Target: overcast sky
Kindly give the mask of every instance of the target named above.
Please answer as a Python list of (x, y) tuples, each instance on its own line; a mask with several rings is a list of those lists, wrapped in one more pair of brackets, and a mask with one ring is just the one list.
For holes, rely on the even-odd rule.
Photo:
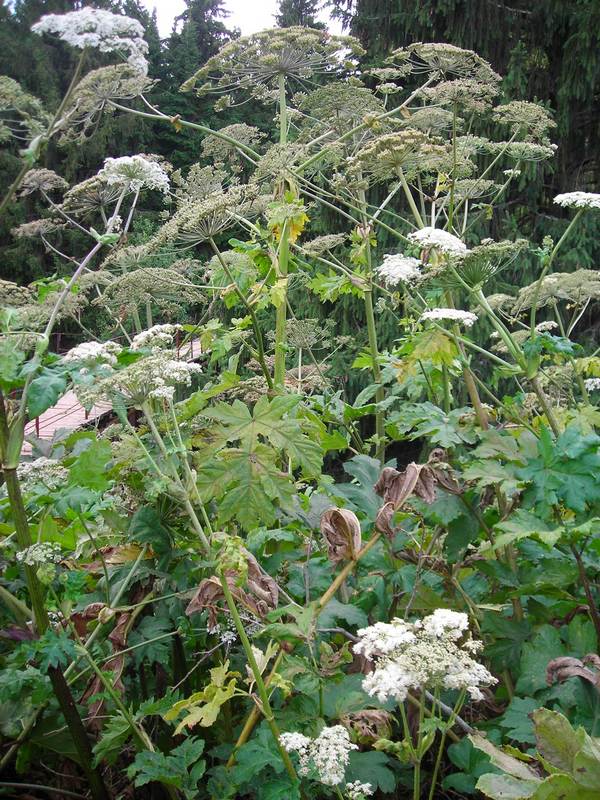
[[(278, 5), (277, 0), (225, 0), (224, 6), (231, 13), (225, 22), (230, 28), (239, 27), (244, 35), (275, 26), (274, 15)], [(170, 33), (173, 19), (182, 12), (185, 6), (184, 0), (143, 0), (145, 6), (150, 10), (157, 8), (158, 25), (161, 36), (165, 37)], [(327, 20), (327, 15), (320, 15), (323, 20)]]

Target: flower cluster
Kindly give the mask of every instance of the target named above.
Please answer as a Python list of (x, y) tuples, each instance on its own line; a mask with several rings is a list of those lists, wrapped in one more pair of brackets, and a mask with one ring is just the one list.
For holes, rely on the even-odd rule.
[(192, 90), (198, 82), (203, 81), (198, 90), (199, 94), (214, 91), (222, 93), (242, 88), (247, 89), (256, 95), (258, 90), (276, 86), (279, 76), (298, 81), (303, 86), (305, 81), (315, 74), (330, 73), (358, 58), (364, 52), (355, 38), (347, 36), (333, 36), (324, 31), (298, 26), (263, 31), (228, 42), (218, 53), (210, 58), (202, 68), (183, 84), (182, 90)]
[(580, 191), (558, 194), (554, 199), (554, 203), (563, 207), (578, 208), (600, 208), (600, 194)]
[(468, 250), (465, 244), (457, 237), (447, 231), (431, 227), (425, 227), (408, 235), (409, 240), (419, 245), (422, 249), (434, 248), (446, 254), (451, 255), (460, 256), (466, 254)]
[(176, 333), (181, 329), (181, 325), (164, 324), (160, 325), (156, 325), (147, 330), (140, 333), (133, 337), (131, 348), (133, 350), (150, 349), (171, 347)]
[(587, 391), (596, 391), (600, 390), (600, 378), (596, 377), (597, 378), (589, 378), (584, 381), (584, 384)]
[(0, 142), (5, 142), (13, 138), (24, 140), (31, 139), (40, 134), (45, 130), (51, 119), (50, 115), (45, 111), (41, 102), (35, 97), (23, 89), (18, 82), (2, 74), (0, 78)]
[(41, 486), (50, 491), (55, 491), (65, 484), (69, 476), (69, 471), (57, 461), (44, 457), (39, 457), (33, 461), (20, 463), (17, 469), (17, 474), (22, 488), (24, 492), (29, 492), (37, 486)]
[(557, 322), (550, 320), (549, 321), (539, 322), (535, 327), (535, 331), (538, 333), (542, 333), (557, 329), (559, 327)]
[(400, 703), (405, 700), (409, 691), (431, 688), (466, 690), (474, 701), (483, 699), (482, 687), (493, 685), (497, 681), (486, 668), (472, 657), (481, 647), (481, 643), (473, 641), (468, 634), (468, 618), (466, 614), (446, 609), (437, 609), (434, 613), (415, 623), (409, 623), (396, 618), (390, 623), (380, 623), (358, 631), (359, 641), (354, 647), (354, 652), (375, 663), (374, 670), (364, 678), (363, 687), (366, 692), (384, 702), (393, 696)]
[(26, 173), (19, 187), (19, 195), (23, 196), (31, 194), (37, 191), (45, 193), (49, 193), (53, 191), (66, 191), (69, 187), (69, 183), (52, 170), (44, 168), (39, 168), (30, 170)]
[(420, 317), (420, 321), (431, 320), (449, 320), (464, 324), (467, 327), (471, 327), (478, 319), (477, 315), (471, 312), (461, 310), (452, 308), (437, 308), (426, 311)]
[(67, 362), (98, 363), (103, 363), (113, 366), (117, 364), (117, 357), (122, 348), (116, 343), (112, 341), (102, 342), (88, 341), (90, 342), (84, 342), (71, 349), (63, 356), (63, 360)]
[(53, 543), (35, 543), (27, 548), (16, 553), (16, 560), (28, 566), (33, 566), (58, 563), (62, 558), (60, 545)]
[(369, 783), (362, 783), (359, 781), (355, 781), (350, 783), (346, 784), (344, 791), (348, 800), (365, 800), (363, 799), (374, 794), (373, 786)]
[(105, 10), (88, 7), (61, 15), (54, 14), (44, 15), (30, 30), (40, 35), (46, 33), (58, 35), (61, 40), (76, 48), (83, 49), (91, 47), (106, 53), (114, 52), (127, 53), (127, 62), (141, 73), (147, 73), (148, 65), (145, 57), (148, 51), (148, 46), (144, 39), (144, 29), (138, 21), (123, 15), (114, 14)]
[(102, 400), (112, 401), (115, 397), (128, 404), (140, 405), (150, 399), (172, 401), (177, 385), (190, 386), (194, 375), (201, 372), (201, 367), (196, 364), (174, 359), (172, 354), (157, 348), (149, 357), (142, 358), (127, 366), (91, 383), (78, 385), (76, 389), (79, 398), (84, 406), (89, 407)]
[(383, 279), (388, 286), (396, 286), (401, 283), (410, 283), (417, 280), (421, 275), (420, 268), (422, 263), (418, 259), (400, 254), (386, 254), (383, 258), (383, 263), (376, 270), (377, 274)]
[(348, 731), (341, 725), (330, 727), (325, 727), (315, 740), (297, 732), (281, 734), (280, 739), (283, 746), (288, 752), (297, 752), (299, 757), (299, 775), (308, 776), (312, 770), (316, 771), (319, 781), (326, 785), (334, 786), (339, 784), (344, 780), (345, 768), (348, 763), (350, 751), (357, 749), (357, 745), (350, 742)]
[(135, 155), (116, 158), (105, 158), (104, 166), (97, 175), (109, 185), (119, 187), (128, 191), (139, 191), (143, 188), (159, 190), (166, 194), (170, 187), (168, 175), (160, 164), (142, 155)]

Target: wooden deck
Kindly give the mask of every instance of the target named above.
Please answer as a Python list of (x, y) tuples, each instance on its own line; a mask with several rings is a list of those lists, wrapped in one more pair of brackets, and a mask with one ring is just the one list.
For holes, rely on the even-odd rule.
[[(48, 409), (38, 418), (27, 423), (25, 427), (25, 437), (34, 437), (43, 441), (51, 442), (59, 431), (71, 431), (79, 429), (85, 426), (97, 427), (102, 417), (112, 411), (112, 406), (109, 402), (96, 404), (88, 413), (78, 400), (73, 391), (68, 391), (54, 406)], [(192, 361), (198, 358), (202, 352), (200, 341), (195, 339), (182, 345), (177, 351), (178, 358), (183, 360)], [(31, 456), (33, 449), (31, 443), (25, 440), (22, 447), (21, 456), (26, 457)]]

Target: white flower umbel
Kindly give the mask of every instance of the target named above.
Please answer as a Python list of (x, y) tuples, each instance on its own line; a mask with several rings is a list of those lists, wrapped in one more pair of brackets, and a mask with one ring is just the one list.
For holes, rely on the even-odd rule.
[(325, 727), (316, 739), (312, 739), (298, 732), (286, 733), (281, 734), (280, 739), (281, 743), (287, 752), (297, 752), (299, 757), (299, 775), (308, 776), (312, 770), (316, 771), (319, 781), (326, 785), (334, 786), (343, 782), (350, 751), (357, 749), (357, 745), (350, 742), (348, 731), (340, 725)]
[(600, 208), (600, 194), (580, 191), (558, 194), (554, 199), (554, 203), (563, 207), (576, 208)]
[(386, 254), (383, 258), (383, 263), (376, 269), (376, 273), (383, 279), (388, 286), (396, 286), (402, 283), (409, 283), (413, 282), (419, 278), (421, 274), (420, 269), (421, 263), (418, 259), (400, 254)]
[(150, 355), (143, 357), (131, 364), (89, 384), (75, 386), (79, 400), (87, 408), (103, 400), (113, 401), (118, 398), (127, 404), (140, 405), (149, 399), (172, 400), (177, 385), (190, 386), (194, 375), (202, 371), (200, 366), (194, 363), (176, 360), (171, 352), (155, 348)]
[(394, 651), (403, 644), (414, 642), (416, 638), (413, 630), (413, 626), (399, 619), (395, 619), (390, 623), (378, 622), (369, 627), (358, 630), (359, 641), (354, 647), (354, 652), (363, 656), (368, 660), (373, 660), (374, 657), (384, 655)]
[(436, 609), (432, 614), (425, 617), (421, 623), (417, 623), (427, 635), (439, 638), (446, 636), (452, 639), (456, 640), (460, 639), (469, 628), (468, 615), (448, 609)]
[(181, 325), (165, 324), (160, 325), (156, 325), (140, 333), (133, 337), (131, 347), (132, 350), (163, 348), (167, 348), (172, 346), (177, 331), (181, 330)]
[(535, 327), (535, 331), (538, 333), (542, 333), (557, 329), (559, 327), (557, 322), (551, 320), (538, 323)]
[(596, 391), (600, 390), (600, 378), (597, 377), (593, 378), (589, 378), (584, 381), (584, 384), (587, 391)]
[(423, 249), (430, 248), (434, 248), (446, 254), (456, 256), (465, 255), (469, 250), (462, 241), (452, 234), (443, 230), (431, 227), (425, 227), (417, 231), (408, 234), (408, 239), (417, 244)]
[(54, 492), (67, 483), (69, 476), (69, 471), (57, 461), (44, 457), (40, 457), (30, 462), (21, 462), (17, 468), (17, 475), (21, 484), (21, 488), (25, 492), (44, 490), (48, 490)]
[(87, 7), (80, 10), (60, 15), (56, 14), (45, 15), (30, 29), (35, 33), (41, 35), (45, 33), (57, 35), (61, 40), (78, 49), (93, 48), (105, 53), (116, 52), (126, 54), (128, 63), (139, 72), (146, 74), (148, 69), (146, 57), (148, 45), (144, 38), (144, 28), (138, 21), (124, 15), (114, 14), (108, 11)]
[(116, 365), (117, 361), (117, 356), (120, 352), (122, 348), (116, 343), (112, 341), (100, 342), (91, 341), (82, 343), (68, 351), (63, 357), (63, 361), (68, 362), (80, 362), (85, 364), (98, 363), (108, 364), (112, 366)]
[(350, 783), (346, 784), (344, 791), (348, 800), (363, 800), (365, 798), (374, 794), (374, 789), (370, 783), (362, 783), (359, 781), (355, 781)]
[[(413, 624), (400, 620), (393, 620), (386, 629), (382, 623), (358, 631), (359, 641), (354, 647), (355, 654), (369, 653), (375, 669), (363, 679), (363, 690), (383, 702), (391, 698), (403, 703), (410, 690), (420, 691), (426, 689), (466, 690), (474, 701), (483, 699), (482, 687), (490, 686), (497, 682), (487, 669), (473, 658), (482, 645), (469, 637), (467, 615), (449, 610), (441, 609)], [(403, 641), (397, 642), (396, 628), (399, 626), (413, 637), (405, 636)]]
[(471, 312), (450, 308), (437, 308), (426, 311), (420, 317), (420, 321), (433, 320), (447, 320), (457, 322), (463, 324), (467, 327), (471, 327), (478, 319), (477, 315)]
[(23, 550), (16, 553), (16, 560), (21, 563), (31, 566), (35, 566), (43, 564), (51, 564), (58, 563), (62, 558), (60, 545), (53, 543), (36, 543)]
[(138, 191), (144, 188), (157, 190), (167, 193), (170, 187), (168, 175), (160, 164), (141, 155), (135, 155), (116, 158), (105, 158), (104, 166), (97, 175), (108, 184), (119, 187), (129, 191)]

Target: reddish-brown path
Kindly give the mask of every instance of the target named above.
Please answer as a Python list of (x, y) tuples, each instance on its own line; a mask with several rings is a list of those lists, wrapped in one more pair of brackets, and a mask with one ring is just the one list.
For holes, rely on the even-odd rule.
[[(96, 427), (102, 416), (112, 410), (112, 404), (105, 402), (95, 405), (88, 413), (78, 400), (73, 391), (68, 391), (55, 405), (48, 409), (35, 420), (28, 422), (25, 427), (25, 437), (31, 436), (46, 441), (51, 441), (57, 432), (63, 430), (73, 431), (85, 426)], [(194, 339), (182, 345), (178, 351), (178, 358), (192, 361), (199, 357), (202, 351), (199, 339)], [(32, 452), (32, 446), (29, 441), (24, 441), (21, 452), (21, 456), (28, 457)]]

